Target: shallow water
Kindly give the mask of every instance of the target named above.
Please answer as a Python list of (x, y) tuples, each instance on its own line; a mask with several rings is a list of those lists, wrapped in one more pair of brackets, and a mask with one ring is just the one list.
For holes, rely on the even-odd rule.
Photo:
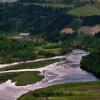
[(39, 82), (38, 82), (35, 84), (33, 84), (25, 86), (15, 86), (15, 83), (11, 83), (11, 80), (8, 80), (7, 82), (0, 84), (0, 100), (16, 100), (16, 98), (17, 98), (23, 94), (29, 92), (29, 91), (45, 87), (50, 86), (56, 84), (66, 83), (73, 82), (79, 82), (94, 81), (98, 80), (97, 78), (90, 73), (87, 72), (81, 69), (80, 68), (80, 61), (83, 55), (84, 56), (88, 54), (88, 53), (82, 50), (73, 50), (73, 52), (67, 55), (60, 57), (61, 59), (60, 61), (55, 63), (42, 68), (34, 69), (26, 69), (16, 70), (18, 71), (14, 70), (6, 71), (4, 72), (13, 72), (30, 71), (40, 71), (44, 76), (45, 74), (45, 78)]

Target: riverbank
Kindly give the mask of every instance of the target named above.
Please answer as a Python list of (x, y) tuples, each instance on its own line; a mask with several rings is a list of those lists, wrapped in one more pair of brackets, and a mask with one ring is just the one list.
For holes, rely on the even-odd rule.
[(31, 69), (44, 67), (55, 62), (59, 61), (59, 59), (47, 59), (49, 60), (43, 59), (45, 60), (42, 60), (38, 61), (40, 60), (36, 61), (35, 60), (32, 62), (26, 62), (20, 63), (16, 65), (5, 66), (4, 68), (0, 68), (0, 71), (15, 70), (22, 69)]
[(16, 73), (18, 72), (14, 73), (4, 73), (0, 74), (0, 83), (3, 83), (7, 81), (8, 80), (13, 80), (11, 81), (16, 83), (14, 84), (17, 86), (24, 86), (35, 83), (42, 80), (44, 77), (44, 76), (39, 73), (41, 72), (36, 71), (34, 72), (22, 72)]
[(40, 76), (40, 71), (33, 71), (35, 72), (32, 71), (28, 72), (30, 71), (20, 72), (16, 72), (16, 70), (23, 69), (32, 69), (44, 67), (55, 62), (60, 61), (57, 59), (49, 59), (47, 60), (40, 61), (38, 60), (31, 62), (25, 62), (15, 65), (8, 66), (3, 68), (0, 68), (0, 71), (6, 71), (11, 70), (15, 70), (15, 72), (8, 72), (2, 73), (0, 72), (0, 83), (2, 83), (8, 80), (12, 80), (12, 82), (16, 82), (17, 87), (18, 86), (20, 86), (23, 85), (21, 86), (27, 85), (38, 82), (39, 81), (45, 77), (41, 74)]
[(4, 64), (0, 64), (0, 67), (1, 71), (3, 67), (4, 68), (11, 66), (17, 66), (18, 65), (19, 67), (19, 63), (20, 64), (24, 65), (22, 64), (28, 64), (38, 62), (44, 61), (55, 60), (60, 59), (65, 56), (56, 56), (54, 57), (46, 58), (42, 58), (33, 60), (29, 60), (24, 62), (24, 61), (17, 62)]
[(80, 65), (81, 68), (92, 73), (97, 77), (100, 78), (100, 52), (98, 49), (98, 51), (90, 53), (90, 54), (82, 58)]
[(82, 82), (78, 83), (67, 83), (59, 85), (50, 86), (46, 88), (39, 89), (28, 93), (21, 96), (18, 100), (42, 100), (42, 99), (47, 100), (85, 100), (83, 99), (90, 100), (99, 100), (100, 96), (100, 81), (97, 81), (93, 82), (86, 82), (80, 83)]

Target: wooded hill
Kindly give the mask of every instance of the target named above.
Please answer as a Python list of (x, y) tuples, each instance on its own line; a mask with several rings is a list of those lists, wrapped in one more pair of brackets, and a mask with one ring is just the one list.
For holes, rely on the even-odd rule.
[(100, 24), (100, 19), (99, 21), (100, 16), (98, 15), (86, 16), (80, 17), (80, 18), (76, 16), (70, 15), (66, 13), (69, 9), (65, 8), (63, 10), (63, 8), (45, 7), (44, 7), (37, 5), (31, 4), (33, 5), (23, 5), (23, 3), (16, 2), (14, 3), (0, 3), (0, 29), (1, 33), (4, 31), (12, 33), (25, 32), (29, 32), (33, 34), (47, 33), (56, 32), (60, 32), (61, 29), (67, 26), (68, 27), (70, 27), (76, 30), (77, 29), (83, 25), (87, 25), (92, 26), (90, 25)]

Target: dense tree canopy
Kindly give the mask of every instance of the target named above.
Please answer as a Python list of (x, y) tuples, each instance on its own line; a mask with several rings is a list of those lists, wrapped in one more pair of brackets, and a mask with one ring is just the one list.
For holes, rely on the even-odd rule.
[(33, 33), (39, 33), (48, 32), (57, 31), (59, 30), (66, 25), (66, 23), (68, 24), (72, 19), (72, 17), (64, 14), (62, 10), (57, 8), (45, 7), (38, 6), (34, 5), (24, 5), (21, 3), (0, 3), (0, 30), (4, 31), (17, 32), (22, 32), (20, 31), (25, 32), (23, 31), (28, 32), (26, 31)]
[[(91, 25), (100, 24), (99, 16), (89, 16), (77, 18), (76, 16), (67, 15), (66, 13), (68, 9), (68, 8), (63, 9), (63, 8), (48, 7), (44, 7), (37, 5), (32, 4), (30, 5), (26, 5), (20, 2), (16, 2), (12, 3), (0, 3), (0, 31), (5, 31), (13, 33), (20, 32), (29, 32), (33, 34), (49, 33), (54, 32), (58, 32), (63, 28), (67, 26), (69, 27), (69, 26), (76, 29), (75, 27), (80, 27), (82, 25)], [(77, 24), (78, 22), (79, 24), (79, 25)]]

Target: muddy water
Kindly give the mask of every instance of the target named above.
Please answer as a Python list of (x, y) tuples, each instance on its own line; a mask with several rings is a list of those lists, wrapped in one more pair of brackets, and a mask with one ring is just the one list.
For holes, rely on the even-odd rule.
[(78, 50), (73, 50), (73, 52), (67, 55), (60, 57), (61, 59), (60, 61), (55, 63), (42, 68), (34, 69), (23, 69), (19, 70), (15, 71), (17, 70), (13, 70), (2, 72), (3, 73), (10, 72), (14, 72), (31, 71), (40, 71), (44, 76), (45, 74), (45, 78), (39, 82), (38, 82), (35, 84), (33, 84), (25, 86), (15, 86), (15, 83), (12, 83), (11, 80), (8, 80), (7, 82), (0, 84), (0, 100), (15, 100), (20, 96), (25, 93), (29, 92), (29, 91), (45, 87), (50, 86), (56, 84), (66, 83), (73, 82), (82, 82), (91, 81), (95, 81), (98, 79), (90, 73), (87, 72), (82, 70), (81, 68), (80, 70), (80, 61), (83, 55), (84, 56), (88, 54), (88, 53), (82, 50), (80, 50), (76, 49)]

